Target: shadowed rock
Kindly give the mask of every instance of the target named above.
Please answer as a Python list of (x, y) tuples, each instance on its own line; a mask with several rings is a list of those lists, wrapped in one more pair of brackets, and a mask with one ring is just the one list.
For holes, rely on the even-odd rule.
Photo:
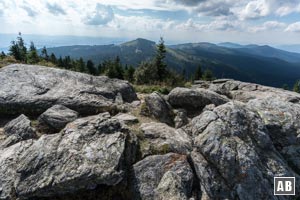
[(200, 88), (196, 89), (180, 88), (174, 88), (170, 93), (168, 97), (168, 101), (173, 107), (178, 108), (182, 108), (186, 110), (187, 110), (189, 115), (193, 115), (201, 112), (203, 108), (207, 105), (211, 104), (215, 104), (216, 106), (224, 104), (230, 101), (224, 96), (218, 94), (209, 90), (202, 89)]
[(37, 136), (35, 130), (31, 125), (31, 121), (24, 115), (22, 113), (22, 115), (6, 124), (4, 128), (4, 133), (7, 137), (7, 139), (3, 142), (1, 146), (4, 147), (6, 147), (14, 144), (21, 141), (31, 139), (37, 138)]
[(147, 109), (151, 116), (163, 123), (165, 123), (169, 125), (173, 125), (172, 115), (172, 111), (171, 107), (168, 103), (168, 102), (164, 100), (164, 99), (159, 93), (155, 92), (145, 97), (145, 104), (146, 102)]
[(51, 130), (55, 131), (59, 131), (64, 128), (67, 123), (74, 121), (78, 117), (78, 113), (64, 106), (60, 105), (55, 105), (47, 110), (39, 116), (39, 120), (40, 126), (44, 126)]

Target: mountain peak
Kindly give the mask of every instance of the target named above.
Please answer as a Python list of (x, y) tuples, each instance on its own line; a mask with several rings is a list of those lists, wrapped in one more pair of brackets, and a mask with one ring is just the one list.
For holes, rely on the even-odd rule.
[(120, 46), (138, 46), (136, 47), (143, 46), (151, 46), (155, 45), (155, 42), (153, 41), (141, 38), (137, 38), (137, 39), (121, 44)]

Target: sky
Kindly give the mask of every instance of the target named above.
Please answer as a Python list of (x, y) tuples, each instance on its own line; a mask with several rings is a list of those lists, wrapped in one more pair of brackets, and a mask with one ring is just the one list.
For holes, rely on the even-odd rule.
[(122, 0), (48, 0), (0, 0), (0, 33), (11, 33), (15, 34), (21, 32), (24, 34), (84, 36), (99, 37), (130, 38), (128, 39), (143, 38), (158, 41), (160, 36), (164, 37), (166, 41), (187, 42), (234, 42), (244, 44), (254, 43), (261, 44), (300, 44), (300, 0), (132, 0), (128, 1)]

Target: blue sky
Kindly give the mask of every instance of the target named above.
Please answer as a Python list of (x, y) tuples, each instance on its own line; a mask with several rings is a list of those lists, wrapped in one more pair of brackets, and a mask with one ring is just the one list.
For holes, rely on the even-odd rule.
[(100, 0), (50, 0), (0, 0), (0, 33), (18, 33), (19, 31), (25, 34), (86, 36), (101, 37), (128, 38), (132, 39), (141, 37), (157, 41), (161, 35), (168, 41), (189, 42), (236, 42), (244, 44), (248, 43), (269, 44), (300, 44), (300, 0), (132, 0), (128, 1), (120, 0), (112, 0), (108, 1)]

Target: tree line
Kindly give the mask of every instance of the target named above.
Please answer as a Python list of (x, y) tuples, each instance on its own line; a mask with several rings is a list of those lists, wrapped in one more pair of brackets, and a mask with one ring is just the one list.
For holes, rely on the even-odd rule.
[[(207, 69), (203, 73), (200, 65), (198, 66), (194, 74), (188, 80), (186, 77), (185, 70), (180, 74), (168, 67), (165, 61), (167, 50), (162, 37), (157, 45), (156, 54), (151, 60), (145, 61), (140, 64), (136, 68), (130, 65), (123, 65), (120, 60), (119, 55), (114, 59), (104, 61), (97, 65), (91, 60), (84, 61), (83, 58), (73, 59), (69, 56), (61, 57), (57, 57), (52, 52), (49, 56), (46, 46), (42, 48), (40, 54), (33, 42), (30, 42), (29, 48), (27, 48), (20, 32), (15, 42), (13, 40), (9, 49), (9, 55), (15, 58), (19, 62), (29, 64), (37, 64), (57, 67), (69, 70), (86, 73), (97, 76), (100, 75), (105, 75), (112, 78), (124, 79), (137, 84), (144, 84), (176, 86), (181, 85), (188, 81), (201, 79), (210, 81), (214, 79), (213, 72)], [(0, 57), (2, 60), (7, 56), (4, 52), (1, 52)]]

